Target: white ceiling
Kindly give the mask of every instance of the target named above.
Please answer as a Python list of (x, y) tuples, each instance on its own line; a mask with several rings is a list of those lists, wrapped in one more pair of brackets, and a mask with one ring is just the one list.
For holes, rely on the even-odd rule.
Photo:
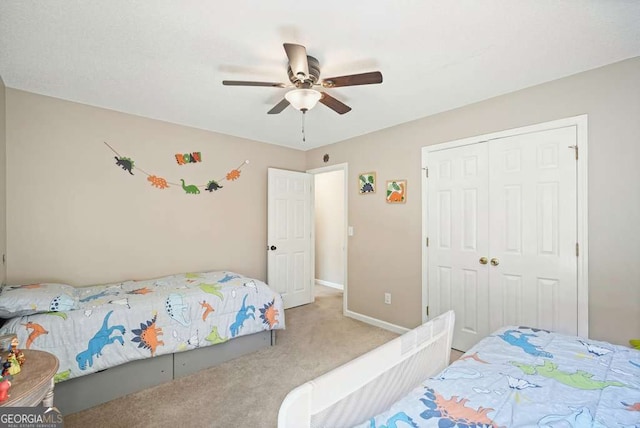
[[(256, 140), (305, 150), (357, 136), (516, 90), (640, 55), (640, 0), (388, 0), (326, 0), (316, 3), (297, 0), (169, 1), (3, 0), (0, 4), (0, 75), (9, 87)], [(385, 78), (383, 84), (327, 89), (331, 95), (354, 108), (342, 117), (320, 103), (306, 115), (307, 142), (301, 142), (301, 113), (290, 107), (277, 116), (265, 113), (283, 97), (285, 88), (222, 86), (221, 80), (247, 80), (287, 82), (287, 61), (282, 42), (299, 43), (321, 62), (321, 78), (380, 70)]]

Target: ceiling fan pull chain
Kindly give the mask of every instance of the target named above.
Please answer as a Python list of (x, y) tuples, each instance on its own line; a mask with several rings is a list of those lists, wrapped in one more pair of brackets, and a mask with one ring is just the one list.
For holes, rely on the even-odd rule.
[(305, 129), (305, 113), (307, 112), (303, 110), (302, 113), (302, 140), (304, 144), (306, 142)]

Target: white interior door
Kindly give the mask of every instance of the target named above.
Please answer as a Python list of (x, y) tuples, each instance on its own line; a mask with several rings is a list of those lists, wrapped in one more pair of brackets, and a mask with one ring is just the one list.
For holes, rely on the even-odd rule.
[(313, 176), (307, 173), (268, 168), (268, 239), (267, 244), (268, 260), (268, 283), (271, 287), (282, 295), (285, 309), (313, 302), (313, 267), (311, 263), (312, 245), (311, 233), (312, 229), (312, 190)]
[(490, 233), (489, 256), (491, 260), (489, 270), (491, 331), (508, 324), (531, 326), (573, 335), (578, 335), (577, 310), (577, 259), (576, 255), (577, 225), (576, 161), (575, 151), (569, 147), (576, 144), (576, 127), (567, 127), (489, 141)]
[(432, 317), (451, 309), (457, 313), (453, 347), (465, 351), (492, 331), (505, 325), (522, 325), (548, 329), (568, 334), (578, 334), (578, 260), (576, 255), (577, 231), (577, 184), (575, 147), (577, 138), (575, 126), (522, 134), (428, 152), (425, 160), (430, 172), (427, 181), (427, 235), (430, 239), (427, 262), (428, 303)]
[(429, 188), (428, 192), (429, 246), (428, 273), (430, 316), (437, 316), (451, 309), (456, 313), (455, 332), (452, 346), (456, 349), (467, 349), (489, 333), (488, 302), (488, 267), (486, 260), (489, 248), (488, 229), (488, 157), (486, 144), (480, 143), (429, 153)]

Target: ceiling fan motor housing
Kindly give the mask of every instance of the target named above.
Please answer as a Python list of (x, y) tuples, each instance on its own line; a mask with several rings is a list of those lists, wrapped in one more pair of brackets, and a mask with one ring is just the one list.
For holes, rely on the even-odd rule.
[(311, 56), (307, 56), (309, 75), (301, 79), (300, 76), (294, 75), (292, 71), (290, 65), (287, 70), (289, 79), (296, 87), (301, 88), (309, 88), (318, 82), (320, 74), (320, 68), (319, 61), (315, 58)]

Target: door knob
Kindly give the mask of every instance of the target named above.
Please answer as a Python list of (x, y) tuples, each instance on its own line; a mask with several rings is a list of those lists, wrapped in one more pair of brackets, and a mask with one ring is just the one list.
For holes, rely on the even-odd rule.
[(499, 259), (495, 258), (492, 258), (490, 261), (491, 265), (494, 266), (498, 266), (499, 264)]
[(276, 246), (272, 245), (270, 246), (270, 250), (274, 251), (278, 248)]
[(479, 263), (483, 265), (485, 265), (489, 262), (488, 261), (487, 257), (482, 257), (479, 259)]

